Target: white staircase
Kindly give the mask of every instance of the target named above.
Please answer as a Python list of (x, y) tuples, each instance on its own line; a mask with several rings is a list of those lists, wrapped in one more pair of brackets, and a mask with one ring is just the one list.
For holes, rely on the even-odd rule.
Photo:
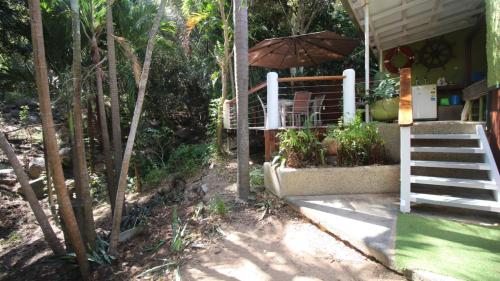
[[(495, 212), (500, 213), (500, 198), (499, 194), (500, 176), (482, 125), (476, 125), (476, 134), (409, 134), (409, 127), (406, 134), (401, 135), (401, 212), (410, 212), (410, 203), (430, 204)], [(402, 150), (409, 150), (409, 153)]]

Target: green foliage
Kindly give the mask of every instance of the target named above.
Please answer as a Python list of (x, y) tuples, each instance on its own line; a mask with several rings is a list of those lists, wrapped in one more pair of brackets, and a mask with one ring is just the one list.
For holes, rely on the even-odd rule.
[(277, 134), (280, 141), (280, 147), (279, 156), (274, 159), (284, 161), (287, 166), (298, 168), (308, 165), (322, 165), (325, 163), (324, 156), (325, 152), (321, 143), (314, 132), (308, 128), (300, 129), (301, 130), (289, 129)]
[(22, 105), (20, 108), (19, 114), (19, 118), (21, 122), (24, 126), (27, 126), (29, 121), (29, 106), (27, 105)]
[(91, 249), (91, 250), (88, 254), (88, 260), (101, 266), (104, 265), (111, 265), (116, 258), (115, 256), (109, 255), (108, 251), (109, 243), (103, 239), (99, 236), (97, 236), (95, 249)]
[(264, 185), (264, 178), (263, 169), (261, 165), (253, 165), (250, 171), (250, 183), (251, 187), (260, 187)]
[(223, 200), (217, 196), (212, 198), (211, 198), (208, 204), (208, 210), (211, 215), (214, 215), (220, 217), (225, 217), (229, 211), (229, 208), (228, 208)]
[(123, 231), (134, 228), (134, 227), (144, 225), (147, 223), (147, 220), (151, 213), (151, 206), (140, 206), (136, 204), (134, 204), (131, 210), (124, 216), (123, 216), (120, 227), (122, 232)]
[(400, 84), (399, 77), (395, 78), (391, 77), (390, 73), (384, 72), (378, 72), (374, 78), (379, 81), (376, 87), (373, 89), (368, 97), (365, 97), (365, 102), (372, 105), (375, 101), (379, 100), (392, 98), (399, 95), (399, 88)]
[(174, 253), (178, 253), (183, 251), (185, 247), (189, 244), (189, 242), (186, 238), (186, 232), (187, 222), (183, 225), (181, 221), (181, 220), (177, 214), (177, 207), (174, 207), (172, 214), (172, 238), (170, 244), (170, 250)]
[(338, 142), (337, 161), (337, 166), (353, 166), (377, 164), (383, 164), (386, 159), (384, 144), (382, 139), (373, 123), (363, 123), (360, 116), (358, 114), (353, 121), (349, 123), (340, 120), (338, 126), (330, 127), (327, 132), (327, 136), (334, 138)]
[(168, 161), (167, 166), (167, 170), (171, 173), (175, 173), (183, 175), (184, 177), (188, 177), (194, 175), (201, 168), (207, 165), (211, 158), (211, 146), (206, 144), (192, 144), (190, 145), (182, 144), (172, 152)]

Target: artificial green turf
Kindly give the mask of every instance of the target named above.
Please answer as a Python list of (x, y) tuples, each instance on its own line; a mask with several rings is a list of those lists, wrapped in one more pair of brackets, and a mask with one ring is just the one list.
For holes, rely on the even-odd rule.
[(410, 214), (399, 214), (397, 224), (396, 249), (396, 266), (400, 269), (419, 269), (464, 280), (479, 280), (483, 281), (490, 280), (500, 281), (500, 227), (486, 227), (475, 225), (458, 223), (453, 221), (426, 217)]

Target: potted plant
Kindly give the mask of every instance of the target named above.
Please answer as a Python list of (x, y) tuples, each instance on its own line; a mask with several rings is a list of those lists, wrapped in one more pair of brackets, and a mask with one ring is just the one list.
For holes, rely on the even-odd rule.
[(365, 102), (370, 105), (370, 112), (374, 120), (381, 121), (390, 121), (394, 120), (398, 118), (399, 102), (399, 85), (400, 83), (398, 78), (392, 78), (390, 74), (385, 72), (380, 72), (375, 75), (378, 82), (376, 87), (372, 90), (369, 96), (365, 98)]
[(330, 156), (336, 156), (337, 154), (338, 147), (338, 143), (335, 137), (332, 133), (334, 128), (329, 128), (326, 133), (325, 137), (322, 142), (323, 147), (326, 152), (327, 155)]

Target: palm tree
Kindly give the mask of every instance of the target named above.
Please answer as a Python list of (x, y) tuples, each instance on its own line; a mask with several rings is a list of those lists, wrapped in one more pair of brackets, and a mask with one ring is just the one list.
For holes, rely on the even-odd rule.
[(222, 143), (223, 121), (222, 115), (223, 107), (224, 103), (227, 98), (228, 89), (227, 86), (227, 82), (229, 74), (230, 57), (229, 56), (230, 49), (229, 28), (229, 22), (225, 12), (225, 0), (218, 0), (220, 17), (222, 22), (224, 43), (223, 44), (223, 56), (221, 62), (219, 63), (221, 68), (221, 79), (222, 89), (221, 98), (218, 109), (218, 115), (216, 135), (217, 145), (219, 153), (223, 154)]
[(155, 38), (162, 18), (165, 10), (166, 0), (161, 0), (161, 2), (152, 27), (149, 33), (144, 62), (140, 78), (138, 90), (138, 94), (136, 103), (125, 150), (123, 160), (121, 167), (114, 212), (113, 213), (113, 220), (110, 238), (109, 251), (112, 254), (116, 254), (116, 249), (118, 245), (119, 239), (120, 225), (121, 223), (126, 183), (130, 160), (142, 109), (150, 67), (152, 54), (154, 48)]
[(55, 127), (52, 115), (48, 81), (48, 74), (45, 56), (45, 52), (42, 21), (40, 4), (40, 0), (29, 0), (30, 21), (35, 70), (35, 77), (39, 99), (40, 114), (42, 118), (42, 128), (47, 136), (46, 140), (48, 160), (52, 171), (52, 177), (57, 195), (60, 209), (66, 232), (75, 252), (81, 273), (84, 280), (88, 279), (89, 273), (89, 264), (87, 258), (84, 244), (75, 217), (66, 185), (60, 158), (58, 153), (59, 149), (55, 132)]
[[(119, 173), (122, 160), (122, 148), (121, 129), (120, 122), (119, 99), (117, 81), (117, 76), (116, 61), (114, 35), (113, 19), (112, 8), (114, 0), (107, 0), (106, 19), (106, 33), (108, 53), (109, 77), (110, 88), (111, 106), (112, 137), (114, 160), (114, 169), (116, 173)], [(115, 182), (114, 189), (116, 189), (116, 180)]]
[(248, 3), (243, 0), (233, 0), (233, 14), (235, 34), (234, 45), (235, 56), (236, 88), (237, 112), (237, 160), (238, 164), (237, 175), (237, 181), (238, 195), (239, 199), (246, 201), (248, 198), (250, 188), (249, 179), (249, 143), (248, 120), (248, 81), (249, 77), (248, 54)]
[(90, 195), (89, 180), (89, 176), (87, 168), (83, 130), (83, 123), (81, 103), (81, 81), (82, 77), (81, 70), (81, 45), (80, 22), (80, 15), (79, 0), (70, 0), (72, 21), (73, 47), (73, 63), (72, 67), (73, 77), (73, 91), (74, 89), (73, 102), (74, 142), (74, 148), (76, 153), (75, 162), (78, 175), (74, 178), (80, 182), (75, 184), (77, 196), (81, 201), (83, 206), (84, 219), (83, 230), (85, 240), (90, 247), (94, 249), (96, 237), (95, 227), (92, 209), (92, 200)]
[(22, 165), (16, 155), (13, 149), (9, 143), (3, 132), (0, 132), (0, 146), (7, 157), (13, 168), (19, 183), (20, 183), (23, 193), (31, 208), (48, 244), (51, 249), (56, 256), (61, 256), (66, 254), (66, 252), (53, 230), (51, 225), (40, 204), (29, 182), (29, 179), (24, 170)]

